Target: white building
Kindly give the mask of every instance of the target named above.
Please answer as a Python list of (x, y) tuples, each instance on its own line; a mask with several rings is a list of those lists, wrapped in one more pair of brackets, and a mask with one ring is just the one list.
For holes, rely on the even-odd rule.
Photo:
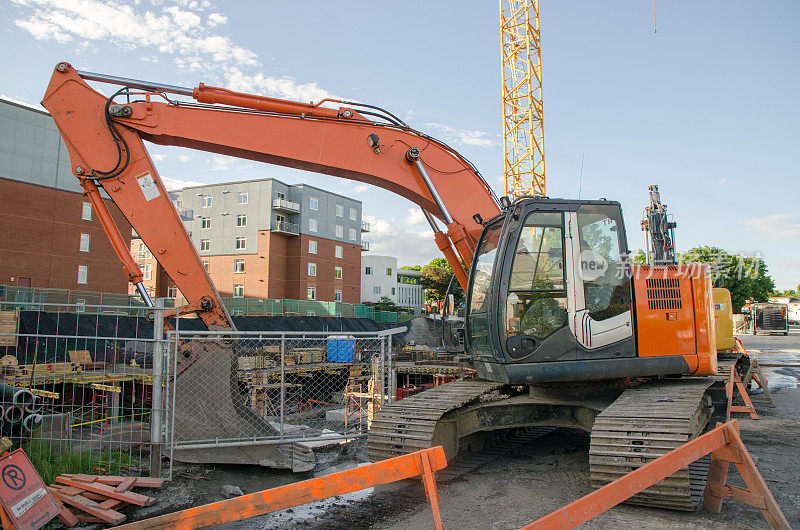
[(419, 271), (398, 269), (397, 258), (389, 256), (361, 255), (361, 302), (367, 302), (374, 303), (379, 302), (382, 297), (387, 297), (400, 307), (415, 308), (421, 308), (425, 302), (423, 289), (419, 282), (421, 275)]

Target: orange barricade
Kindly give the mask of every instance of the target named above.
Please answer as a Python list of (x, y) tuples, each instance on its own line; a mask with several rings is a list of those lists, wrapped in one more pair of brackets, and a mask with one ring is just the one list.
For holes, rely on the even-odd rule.
[[(731, 498), (757, 507), (772, 528), (790, 529), (789, 524), (763, 480), (739, 435), (738, 421), (732, 420), (672, 451), (562, 508), (526, 526), (524, 530), (574, 528), (615, 506), (711, 452), (712, 460), (704, 496), (703, 508), (719, 514), (723, 498)], [(730, 463), (734, 463), (748, 488), (742, 488), (725, 483)]]
[(435, 528), (441, 529), (442, 525), (438, 505), (438, 496), (433, 472), (445, 468), (447, 464), (442, 446), (432, 448), (296, 483), (205, 505), (121, 526), (126, 529), (151, 529), (162, 528), (185, 529), (204, 528), (234, 522), (315, 501), (417, 476), (421, 476), (432, 511)]

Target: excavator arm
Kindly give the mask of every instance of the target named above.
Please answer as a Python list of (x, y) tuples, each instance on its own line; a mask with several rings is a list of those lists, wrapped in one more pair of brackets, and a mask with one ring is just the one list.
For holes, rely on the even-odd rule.
[[(445, 144), (410, 128), (396, 117), (375, 107), (354, 103), (336, 109), (240, 93), (202, 85), (192, 89), (77, 71), (65, 62), (57, 64), (42, 103), (51, 112), (69, 151), (73, 173), (79, 178), (130, 278), (150, 306), (149, 298), (141, 283), (143, 276), (106, 208), (98, 188), (106, 191), (188, 301), (182, 312), (195, 311), (209, 327), (234, 327), (147, 152), (143, 141), (189, 148), (326, 174), (371, 184), (396, 193), (421, 207), (434, 233), (437, 245), (446, 257), (462, 287), (466, 288), (467, 274), (484, 219), (495, 217), (500, 211), (491, 189), (471, 163)], [(112, 83), (123, 87), (109, 98), (88, 86), (87, 79)], [(171, 99), (170, 94), (191, 96), (195, 101)], [(444, 222), (447, 231), (441, 230), (434, 216)]]

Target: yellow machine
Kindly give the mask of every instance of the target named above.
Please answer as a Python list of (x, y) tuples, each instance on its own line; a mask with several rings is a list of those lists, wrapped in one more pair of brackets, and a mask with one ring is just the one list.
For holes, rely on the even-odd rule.
[(734, 347), (733, 320), (731, 295), (728, 289), (722, 288), (713, 288), (713, 296), (715, 323), (717, 352), (727, 352), (732, 351)]

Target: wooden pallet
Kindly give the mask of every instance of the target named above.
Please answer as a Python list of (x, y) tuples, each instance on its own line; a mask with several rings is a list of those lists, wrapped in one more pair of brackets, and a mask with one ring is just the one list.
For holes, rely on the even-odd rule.
[(17, 308), (12, 310), (0, 311), (0, 347), (16, 347), (19, 322), (19, 309)]

